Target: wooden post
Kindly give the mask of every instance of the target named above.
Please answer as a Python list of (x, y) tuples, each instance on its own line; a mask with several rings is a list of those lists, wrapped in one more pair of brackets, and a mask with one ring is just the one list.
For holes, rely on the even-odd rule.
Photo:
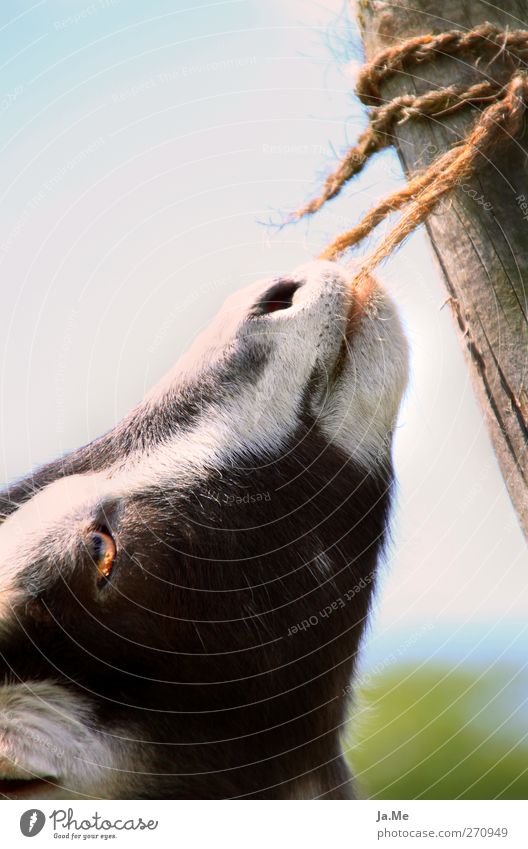
[[(472, 380), (485, 414), (493, 444), (504, 479), (524, 532), (528, 535), (528, 134), (502, 144), (493, 158), (481, 168), (475, 177), (457, 188), (451, 198), (429, 218), (427, 229), (440, 265), (461, 342), (467, 354)], [(518, 0), (502, 0), (499, 6), (477, 0), (465, 4), (457, 0), (362, 0), (354, 6), (358, 12), (367, 60), (372, 60), (377, 53), (412, 36), (458, 29), (466, 31), (487, 21), (506, 29), (528, 29), (528, 3)], [(466, 136), (478, 113), (478, 107), (467, 107), (452, 115), (433, 119), (410, 120), (394, 127), (395, 144), (406, 175), (413, 175), (459, 139)], [(383, 85), (382, 94), (384, 101), (405, 93), (418, 94), (456, 82), (474, 83), (488, 77), (501, 80), (506, 70), (500, 56), (490, 66), (488, 58), (475, 65), (470, 61), (440, 56), (435, 60), (413, 66), (410, 72), (397, 74)]]

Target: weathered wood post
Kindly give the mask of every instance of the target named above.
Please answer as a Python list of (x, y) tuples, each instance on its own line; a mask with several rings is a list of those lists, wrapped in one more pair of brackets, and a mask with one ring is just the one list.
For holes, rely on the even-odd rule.
[[(504, 141), (490, 161), (483, 163), (476, 176), (459, 186), (450, 198), (428, 219), (427, 229), (443, 274), (453, 313), (468, 360), (473, 384), (484, 410), (497, 458), (524, 532), (528, 537), (528, 132), (519, 137)], [(466, 31), (487, 21), (508, 30), (528, 29), (528, 1), (502, 0), (500, 6), (477, 0), (465, 4), (457, 0), (361, 0), (352, 7), (359, 17), (367, 61), (383, 50), (413, 36), (458, 29)], [(394, 126), (394, 142), (406, 175), (411, 177), (460, 139), (466, 137), (479, 111), (478, 103), (443, 117), (412, 120)], [(505, 72), (504, 56), (484, 57), (480, 62), (440, 55), (433, 61), (414, 66), (411, 72), (399, 73), (384, 82), (381, 93), (384, 101), (402, 94), (418, 94), (454, 83), (467, 82), (468, 86), (483, 79), (501, 80)]]

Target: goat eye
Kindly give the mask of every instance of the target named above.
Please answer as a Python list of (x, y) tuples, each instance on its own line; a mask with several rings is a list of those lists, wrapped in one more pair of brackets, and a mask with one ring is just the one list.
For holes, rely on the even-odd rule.
[(111, 535), (107, 531), (100, 531), (92, 532), (89, 536), (89, 549), (94, 563), (97, 569), (99, 582), (105, 582), (110, 576), (116, 557), (116, 545)]

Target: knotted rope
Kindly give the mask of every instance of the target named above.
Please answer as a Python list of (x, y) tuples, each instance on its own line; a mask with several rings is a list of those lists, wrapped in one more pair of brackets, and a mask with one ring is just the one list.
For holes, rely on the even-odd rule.
[[(314, 213), (340, 192), (346, 182), (359, 173), (372, 155), (393, 143), (392, 132), (396, 124), (412, 119), (445, 116), (469, 104), (490, 103), (480, 114), (466, 139), (458, 143), (436, 159), (421, 173), (412, 178), (406, 186), (378, 202), (364, 217), (358, 225), (337, 237), (319, 257), (334, 260), (350, 247), (361, 241), (392, 212), (402, 211), (400, 219), (380, 245), (362, 263), (359, 274), (367, 274), (428, 217), (442, 198), (474, 173), (480, 161), (486, 160), (497, 145), (506, 136), (513, 137), (521, 131), (528, 100), (528, 73), (522, 69), (528, 60), (528, 31), (502, 31), (488, 22), (469, 32), (455, 31), (412, 38), (395, 47), (385, 50), (361, 70), (355, 90), (362, 102), (371, 107), (368, 126), (356, 143), (345, 155), (338, 167), (326, 180), (321, 194), (295, 213), (294, 220)], [(505, 66), (505, 76), (502, 82), (487, 79), (469, 86), (452, 85), (416, 96), (404, 95), (382, 104), (381, 89), (383, 82), (396, 73), (433, 59), (439, 55), (478, 58), (485, 56), (492, 62), (500, 57)]]

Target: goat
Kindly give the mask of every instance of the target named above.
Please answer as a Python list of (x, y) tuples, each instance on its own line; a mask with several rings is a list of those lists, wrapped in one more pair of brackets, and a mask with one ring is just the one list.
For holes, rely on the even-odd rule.
[(375, 586), (378, 561), (383, 552), (393, 485), (391, 439), (407, 375), (407, 346), (396, 308), (373, 278), (353, 289), (346, 269), (332, 262), (314, 261), (285, 277), (257, 283), (230, 297), (210, 328), (143, 401), (110, 432), (26, 477), (0, 494), (0, 794), (11, 799), (52, 798), (201, 798), (354, 798), (353, 781), (341, 748), (351, 684)]

